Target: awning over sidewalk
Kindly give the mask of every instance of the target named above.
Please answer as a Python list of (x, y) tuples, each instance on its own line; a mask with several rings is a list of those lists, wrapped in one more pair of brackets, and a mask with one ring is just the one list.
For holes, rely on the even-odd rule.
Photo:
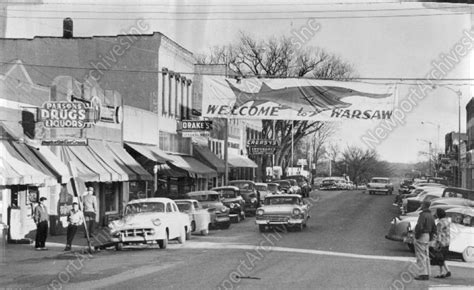
[(213, 169), (200, 162), (194, 158), (190, 156), (177, 155), (173, 155), (169, 154), (168, 156), (172, 161), (167, 164), (173, 169), (177, 168), (183, 170), (187, 171), (191, 177), (196, 178), (208, 178), (217, 177), (217, 172)]
[(62, 150), (61, 158), (63, 162), (67, 163), (71, 162), (73, 166), (76, 171), (75, 174), (80, 177), (86, 181), (91, 182), (103, 182), (120, 181), (118, 174), (105, 165), (103, 161), (97, 160), (91, 151), (85, 146), (61, 146)]
[(258, 166), (255, 162), (248, 158), (244, 156), (232, 153), (229, 152), (228, 158), (228, 162), (232, 167), (239, 168), (257, 168)]
[(121, 144), (117, 143), (110, 142), (106, 142), (107, 147), (114, 156), (116, 160), (122, 164), (125, 171), (127, 171), (129, 176), (129, 180), (145, 180), (152, 181), (154, 177), (146, 171), (127, 151), (123, 148)]
[(167, 154), (158, 148), (158, 146), (137, 144), (126, 142), (125, 145), (137, 152), (141, 155), (148, 159), (148, 160), (159, 163), (166, 163), (166, 161), (170, 161)]
[(207, 146), (199, 145), (194, 145), (193, 148), (193, 154), (194, 156), (197, 160), (214, 169), (220, 174), (225, 173), (225, 162), (212, 152)]
[(25, 144), (16, 143), (15, 141), (10, 142), (6, 140), (0, 140), (0, 185), (16, 185), (39, 184), (53, 185), (57, 183), (57, 177), (53, 172), (43, 165), (39, 159), (35, 156)]

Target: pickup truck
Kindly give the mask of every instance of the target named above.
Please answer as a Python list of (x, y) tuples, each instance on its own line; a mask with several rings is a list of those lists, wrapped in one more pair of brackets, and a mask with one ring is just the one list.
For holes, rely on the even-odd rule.
[(389, 178), (383, 177), (373, 177), (369, 183), (367, 185), (367, 191), (368, 191), (370, 195), (378, 193), (384, 193), (387, 195), (392, 194), (394, 189), (393, 185), (390, 180)]

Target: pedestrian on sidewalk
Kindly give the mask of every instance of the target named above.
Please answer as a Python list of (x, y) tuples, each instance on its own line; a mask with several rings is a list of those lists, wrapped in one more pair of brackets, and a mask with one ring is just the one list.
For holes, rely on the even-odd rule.
[[(436, 212), (436, 216), (437, 216), (439, 220), (437, 226), (437, 233), (435, 243), (435, 248), (437, 252), (436, 258), (434, 264), (440, 266), (440, 274), (434, 277), (437, 278), (446, 278), (451, 276), (451, 272), (445, 262), (447, 254), (449, 250), (450, 238), (450, 228), (451, 224), (450, 220), (446, 216), (445, 210), (438, 208)], [(443, 270), (446, 272), (443, 275)]]
[(435, 223), (434, 218), (429, 208), (430, 204), (429, 202), (423, 201), (421, 208), (422, 210), (419, 216), (417, 223), (415, 227), (415, 242), (414, 240), (415, 252), (418, 269), (420, 273), (419, 276), (415, 277), (416, 280), (429, 280), (430, 270), (429, 244), (435, 237), (437, 228)]
[(93, 187), (88, 187), (87, 190), (86, 194), (83, 198), (83, 208), (86, 224), (87, 230), (89, 234), (89, 236), (92, 236), (94, 231), (96, 215), (97, 213), (97, 203), (96, 196), (94, 196), (94, 191)]
[(80, 210), (77, 202), (74, 202), (72, 206), (72, 210), (70, 212), (68, 216), (67, 238), (65, 251), (70, 251), (72, 247), (72, 242), (77, 231), (78, 226), (80, 226), (84, 221), (84, 217), (82, 211)]
[(35, 250), (47, 250), (45, 244), (47, 237), (48, 227), (49, 215), (44, 201), (48, 199), (45, 197), (41, 197), (39, 200), (39, 205), (35, 206), (33, 218), (36, 224), (37, 228), (36, 236), (35, 241)]

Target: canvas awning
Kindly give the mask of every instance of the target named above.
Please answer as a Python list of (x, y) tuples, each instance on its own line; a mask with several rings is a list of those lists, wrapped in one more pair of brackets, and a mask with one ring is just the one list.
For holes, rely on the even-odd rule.
[(127, 146), (146, 158), (151, 161), (159, 163), (165, 163), (170, 160), (165, 152), (159, 149), (158, 146), (137, 144), (126, 142), (126, 146)]
[(171, 160), (168, 164), (172, 169), (177, 168), (187, 171), (191, 177), (196, 178), (208, 178), (217, 177), (217, 172), (213, 169), (200, 162), (194, 158), (190, 156), (178, 155), (172, 155), (170, 154), (168, 155)]
[(57, 178), (52, 171), (45, 167), (38, 158), (34, 156), (34, 155), (26, 145), (14, 142), (15, 141), (0, 140), (0, 161), (1, 159), (0, 168), (0, 185), (16, 185), (39, 184), (53, 185), (57, 183)]
[(232, 167), (237, 168), (257, 168), (258, 166), (255, 162), (248, 158), (244, 156), (229, 152), (228, 158), (228, 162)]
[(198, 145), (194, 145), (193, 148), (193, 154), (196, 159), (210, 167), (214, 169), (220, 174), (225, 173), (225, 162), (216, 155), (206, 146)]
[(129, 180), (144, 180), (153, 181), (153, 176), (146, 171), (127, 151), (123, 148), (121, 144), (117, 143), (110, 142), (106, 142), (107, 147), (114, 156), (118, 163), (120, 159), (120, 161), (123, 166), (124, 170), (129, 174)]
[(61, 146), (62, 150), (61, 159), (66, 163), (72, 162), (70, 164), (74, 167), (76, 175), (86, 181), (93, 182), (105, 182), (120, 181), (118, 174), (111, 169), (102, 161), (98, 160), (90, 150), (85, 146)]

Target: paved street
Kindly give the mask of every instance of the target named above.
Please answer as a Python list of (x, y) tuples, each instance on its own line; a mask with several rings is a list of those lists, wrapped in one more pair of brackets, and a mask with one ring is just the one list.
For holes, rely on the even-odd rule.
[[(46, 252), (36, 252), (26, 245), (9, 245), (6, 252), (6, 264), (1, 265), (0, 284), (5, 287), (95, 288), (121, 289), (132, 288), (187, 289), (214, 289), (218, 287), (240, 289), (276, 289), (355, 288), (416, 289), (442, 285), (474, 285), (472, 274), (474, 266), (458, 261), (451, 262), (453, 277), (445, 280), (432, 279), (424, 282), (413, 281), (409, 261), (413, 261), (412, 254), (401, 244), (384, 239), (390, 219), (397, 213), (396, 208), (392, 206), (393, 196), (369, 195), (361, 191), (316, 191), (311, 193), (312, 215), (308, 227), (301, 232), (273, 232), (259, 233), (254, 223), (254, 218), (248, 218), (240, 224), (233, 224), (229, 230), (211, 231), (209, 236), (193, 236), (192, 240), (183, 245), (172, 242), (167, 250), (160, 250), (156, 246), (130, 247), (121, 252), (113, 250), (102, 251), (90, 257), (79, 252), (63, 254), (61, 245), (51, 247), (47, 257), (40, 256)], [(8, 263), (9, 256), (15, 256), (17, 251), (23, 251), (21, 260), (13, 264)]]

